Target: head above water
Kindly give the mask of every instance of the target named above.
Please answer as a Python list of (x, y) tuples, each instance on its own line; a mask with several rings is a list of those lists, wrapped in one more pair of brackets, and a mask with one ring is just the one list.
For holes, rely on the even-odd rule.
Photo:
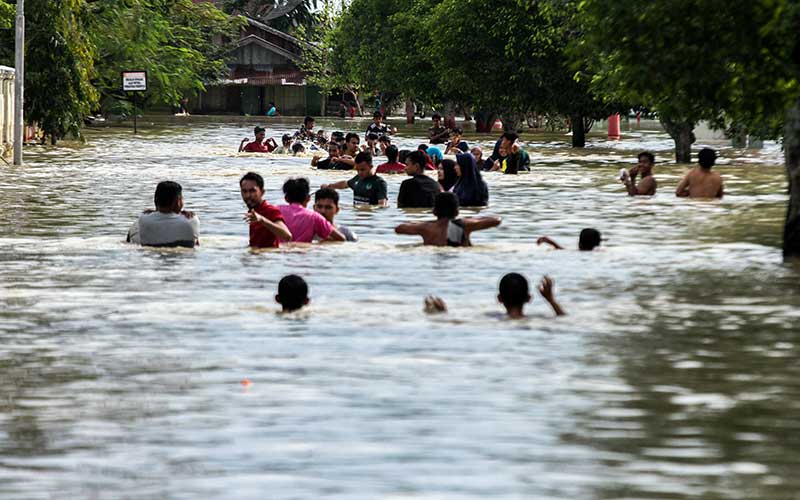
[(259, 174), (252, 172), (247, 172), (240, 180), (240, 188), (242, 198), (248, 208), (253, 209), (257, 207), (261, 204), (264, 190), (264, 180)]
[(369, 133), (366, 138), (368, 142), (375, 142), (377, 141), (379, 137), (378, 134), (374, 133)]
[(522, 308), (526, 303), (530, 302), (531, 298), (528, 281), (524, 276), (518, 273), (508, 273), (500, 279), (498, 299), (507, 309), (512, 308)]
[(596, 247), (600, 246), (602, 239), (601, 234), (598, 230), (591, 228), (587, 228), (582, 230), (579, 236), (579, 250), (584, 251), (591, 251)]
[(265, 132), (265, 128), (259, 126), (255, 126), (257, 127), (254, 127), (254, 135), (257, 136), (260, 134), (266, 133)]
[(509, 146), (513, 144), (519, 139), (519, 135), (517, 133), (513, 132), (504, 132), (501, 137), (501, 141), (505, 142)]
[(276, 302), (281, 304), (284, 312), (290, 312), (298, 310), (309, 303), (308, 292), (308, 285), (302, 277), (295, 275), (287, 275), (280, 280), (278, 287), (278, 293), (275, 297)]
[(348, 149), (352, 150), (356, 149), (359, 144), (360, 140), (359, 135), (351, 132), (347, 134), (345, 138), (345, 142), (348, 148)]
[(423, 173), (425, 166), (427, 163), (427, 159), (422, 151), (412, 151), (405, 157), (406, 172), (408, 175), (412, 175), (419, 174)]
[(408, 156), (411, 152), (410, 150), (405, 149), (399, 151), (398, 161), (401, 163), (405, 163)]
[(372, 176), (372, 155), (368, 152), (360, 152), (354, 157), (355, 164), (355, 168), (359, 177), (363, 179)]
[(459, 213), (459, 202), (457, 196), (451, 192), (441, 192), (436, 195), (434, 202), (433, 214), (438, 218), (442, 218), (453, 219), (457, 217)]
[(287, 203), (296, 203), (305, 205), (310, 200), (310, 187), (309, 180), (305, 178), (289, 178), (283, 185), (283, 192)]
[(329, 188), (321, 188), (315, 192), (315, 197), (314, 210), (324, 216), (329, 222), (333, 223), (335, 215), (339, 213), (339, 195), (336, 190)]
[(313, 127), (315, 120), (314, 118), (310, 116), (307, 116), (304, 118), (304, 122), (303, 122), (306, 127), (306, 128)]
[(292, 140), (292, 136), (289, 134), (284, 134), (282, 137), (282, 143), (284, 147), (288, 147)]
[(710, 148), (703, 148), (698, 154), (698, 161), (701, 167), (705, 169), (711, 169), (715, 164), (717, 158), (717, 154), (715, 150)]
[(432, 116), (432, 120), (435, 125), (438, 125), (439, 121), (440, 123), (442, 119), (442, 116), (438, 113), (434, 113)]
[(162, 181), (157, 185), (154, 196), (154, 203), (157, 210), (165, 213), (172, 212), (179, 213), (183, 207), (182, 194), (182, 186), (176, 182), (170, 181)]
[(305, 148), (303, 144), (298, 142), (298, 143), (293, 144), (291, 148), (292, 152), (292, 153), (296, 154), (300, 153), (305, 152)]
[(373, 114), (373, 119), (376, 123), (380, 123), (382, 121), (383, 117), (382, 113), (379, 111), (375, 111)]
[(397, 161), (399, 152), (398, 151), (397, 147), (394, 145), (390, 145), (386, 147), (385, 153), (387, 158), (389, 162), (393, 163)]

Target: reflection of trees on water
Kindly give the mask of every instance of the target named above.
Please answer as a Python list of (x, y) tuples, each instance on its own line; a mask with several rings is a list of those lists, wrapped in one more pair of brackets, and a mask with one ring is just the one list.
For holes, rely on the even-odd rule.
[(792, 275), (768, 277), (751, 271), (736, 275), (710, 271), (686, 273), (666, 285), (637, 290), (641, 309), (608, 320), (619, 325), (619, 333), (594, 343), (593, 356), (615, 356), (622, 387), (591, 391), (585, 395), (599, 402), (596, 408), (576, 416), (583, 428), (561, 439), (602, 450), (603, 463), (610, 473), (596, 493), (598, 499), (627, 496), (651, 498), (687, 498), (710, 494), (709, 498), (730, 498), (743, 492), (747, 498), (793, 498), (800, 486), (796, 472), (800, 459), (800, 380), (797, 376), (800, 332), (789, 313), (800, 305), (800, 294), (792, 291)]

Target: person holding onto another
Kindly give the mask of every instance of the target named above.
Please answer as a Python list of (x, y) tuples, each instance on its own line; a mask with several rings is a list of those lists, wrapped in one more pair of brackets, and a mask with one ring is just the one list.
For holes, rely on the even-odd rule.
[(312, 116), (305, 116), (303, 124), (298, 131), (294, 135), (294, 139), (300, 140), (304, 140), (313, 141), (316, 139), (316, 133), (314, 132), (315, 120)]
[(717, 158), (715, 150), (708, 148), (704, 148), (699, 152), (698, 157), (699, 165), (690, 171), (679, 184), (676, 190), (676, 196), (680, 197), (701, 198), (722, 198), (724, 194), (723, 180), (718, 172), (712, 172), (711, 169), (714, 165)]
[[(638, 154), (638, 164), (628, 171), (622, 170), (621, 179), (627, 189), (629, 196), (646, 196), (655, 195), (657, 184), (652, 172), (655, 162), (655, 158), (652, 153), (645, 151)], [(638, 174), (641, 178), (637, 186), (636, 180)]]
[(365, 137), (367, 137), (372, 133), (373, 133), (380, 137), (388, 135), (392, 135), (396, 133), (396, 129), (389, 125), (383, 123), (383, 114), (379, 111), (375, 111), (373, 114), (373, 121), (367, 128), (365, 133)]
[(358, 241), (358, 236), (346, 226), (340, 224), (336, 225), (334, 219), (340, 210), (339, 203), (339, 195), (336, 190), (328, 188), (320, 188), (315, 194), (314, 210), (328, 220), (339, 232), (345, 236), (346, 241), (350, 242), (354, 242)]
[(471, 246), (470, 236), (472, 232), (495, 227), (501, 224), (501, 219), (497, 217), (479, 217), (458, 219), (459, 209), (458, 198), (452, 193), (444, 192), (436, 195), (433, 212), (437, 219), (432, 221), (399, 224), (395, 229), (396, 234), (418, 235), (422, 237), (424, 245), (437, 246), (451, 246), (456, 247)]
[(289, 205), (279, 205), (279, 209), (286, 225), (292, 235), (291, 242), (297, 242), (310, 243), (316, 238), (322, 241), (345, 241), (345, 236), (341, 233), (322, 215), (306, 208), (310, 198), (310, 186), (307, 178), (293, 178), (286, 181), (283, 186), (286, 201)]
[(282, 305), (282, 313), (290, 313), (301, 309), (305, 306), (309, 304), (310, 300), (308, 296), (308, 285), (302, 277), (295, 275), (287, 275), (280, 280), (278, 287), (278, 292), (275, 297), (276, 302)]
[(199, 244), (198, 230), (199, 220), (192, 212), (183, 211), (182, 185), (172, 181), (162, 181), (157, 185), (154, 196), (155, 211), (151, 210), (144, 211), (132, 225), (127, 235), (126, 241), (144, 246), (165, 247), (183, 247), (192, 248)]
[(286, 225), (280, 210), (263, 199), (264, 191), (264, 182), (261, 176), (253, 172), (248, 172), (240, 180), (240, 189), (242, 198), (249, 211), (244, 216), (245, 222), (249, 223), (249, 246), (256, 248), (278, 248), (280, 240), (288, 241), (292, 240), (292, 235)]
[(321, 188), (342, 189), (349, 187), (353, 190), (353, 199), (355, 205), (377, 205), (381, 207), (387, 206), (387, 185), (384, 179), (376, 175), (373, 170), (372, 157), (368, 152), (359, 152), (354, 159), (357, 175), (347, 181), (341, 181), (332, 184), (322, 185)]

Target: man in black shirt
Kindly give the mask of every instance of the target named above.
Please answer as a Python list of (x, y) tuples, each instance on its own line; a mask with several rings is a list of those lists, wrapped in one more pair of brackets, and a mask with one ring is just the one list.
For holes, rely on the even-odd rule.
[(441, 191), (441, 187), (439, 183), (425, 174), (424, 170), (426, 163), (426, 159), (422, 152), (418, 151), (414, 151), (408, 155), (405, 162), (406, 166), (406, 173), (412, 177), (402, 182), (398, 195), (397, 206), (400, 208), (433, 208), (435, 197)]
[(383, 123), (383, 116), (380, 111), (375, 111), (373, 115), (373, 123), (370, 124), (366, 130), (365, 135), (365, 139), (372, 133), (376, 134), (379, 138), (385, 135), (395, 134), (396, 130), (395, 128), (389, 125)]

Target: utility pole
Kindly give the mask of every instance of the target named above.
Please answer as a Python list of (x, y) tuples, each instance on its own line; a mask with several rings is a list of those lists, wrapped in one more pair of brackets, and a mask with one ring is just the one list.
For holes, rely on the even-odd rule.
[(13, 161), (14, 165), (23, 165), (24, 121), (24, 49), (25, 31), (24, 0), (17, 0), (16, 23), (15, 54), (15, 95), (14, 148)]

